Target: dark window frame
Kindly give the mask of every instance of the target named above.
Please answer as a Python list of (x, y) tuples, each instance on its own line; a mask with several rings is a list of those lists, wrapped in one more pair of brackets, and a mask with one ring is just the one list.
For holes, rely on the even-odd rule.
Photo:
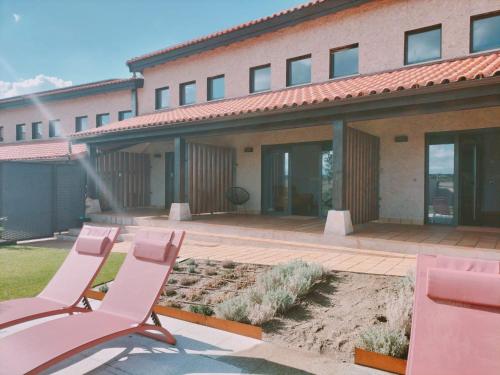
[[(88, 130), (89, 127), (88, 122), (88, 116), (86, 115), (82, 116), (79, 116), (75, 117), (75, 132), (80, 132), (86, 130)], [(87, 127), (86, 129), (82, 129), (78, 130), (79, 120), (83, 118), (86, 118), (87, 120)]]
[[(165, 87), (156, 88), (155, 91), (155, 110), (159, 110), (169, 108), (170, 106), (170, 87), (168, 86), (163, 86)], [(159, 95), (163, 90), (168, 90), (169, 96), (169, 98), (167, 106), (163, 107), (159, 106), (161, 105), (161, 101)]]
[(3, 142), (4, 140), (3, 135), (4, 127), (2, 126), (0, 126), (0, 142)]
[[(353, 44), (347, 45), (330, 49), (329, 56), (329, 79), (337, 79), (345, 77), (353, 76), (359, 74), (359, 47), (359, 43), (355, 43)], [(350, 75), (339, 76), (335, 76), (334, 73), (333, 66), (334, 68), (334, 54), (341, 51), (345, 50), (354, 49), (354, 48), (358, 48), (358, 72)]]
[(476, 15), (470, 17), (469, 36), (469, 53), (483, 53), (485, 52), (497, 50), (498, 49), (491, 49), (478, 51), (474, 51), (473, 48), (473, 22), (479, 20), (488, 18), (493, 17), (500, 16), (500, 10), (496, 10), (498, 11), (494, 11), (480, 14)]
[(124, 114), (129, 113), (130, 113), (131, 116), (128, 118), (132, 117), (132, 111), (130, 110), (123, 110), (118, 112), (118, 121), (123, 121), (127, 119), (127, 118), (124, 117)]
[[(43, 135), (42, 128), (43, 122), (39, 121), (35, 122), (32, 122), (31, 125), (31, 137), (33, 140), (42, 139), (43, 139)], [(37, 131), (36, 133), (39, 134), (39, 137), (35, 135), (35, 127), (37, 127), (40, 126), (39, 133)]]
[[(404, 66), (410, 65), (421, 64), (442, 59), (442, 42), (443, 36), (442, 23), (421, 28), (405, 31), (404, 38)], [(439, 42), (440, 50), (439, 57), (422, 61), (409, 63), (408, 60), (408, 37), (412, 35), (435, 30), (439, 29), (440, 31), (440, 44)]]
[(184, 82), (179, 84), (179, 106), (191, 105), (196, 103), (196, 94), (194, 102), (190, 103), (186, 103), (185, 101), (185, 97), (184, 88), (185, 87), (189, 85), (194, 84), (195, 86), (195, 92), (196, 90), (196, 80), (191, 80), (193, 81)]
[[(103, 124), (100, 120), (102, 117), (103, 116), (107, 115), (110, 119), (110, 113), (99, 113), (101, 114), (96, 114), (96, 128), (99, 127), (101, 127), (106, 125), (108, 124)], [(109, 124), (109, 119), (108, 122)]]
[[(310, 53), (308, 54), (299, 56), (292, 58), (287, 59), (286, 62), (286, 87), (291, 87), (309, 84), (312, 82), (312, 54)], [(292, 85), (290, 82), (291, 74), (291, 64), (296, 61), (304, 60), (306, 59), (311, 59), (311, 79), (310, 81), (306, 83), (296, 84)]]
[[(270, 84), (268, 89), (259, 90), (255, 90), (254, 80), (255, 74), (254, 76), (255, 71), (259, 70), (260, 69), (271, 68), (271, 63), (267, 63), (267, 64), (260, 65), (258, 66), (250, 67), (249, 72), (249, 93), (255, 93), (266, 92), (271, 90), (271, 76), (270, 79)], [(271, 74), (272, 74), (272, 70), (271, 70)]]
[[(21, 141), (26, 140), (26, 124), (24, 123), (20, 123), (22, 124), (16, 124), (16, 141)], [(20, 133), (19, 133), (18, 129), (22, 127), (25, 130), (22, 132), (23, 136), (21, 139), (19, 136)]]
[[(207, 101), (221, 100), (225, 98), (226, 91), (225, 88), (225, 74), (220, 74), (215, 76), (209, 77), (207, 79)], [(224, 95), (220, 98), (213, 98), (211, 87), (211, 83), (216, 79), (219, 79), (222, 78), (224, 79)]]
[(60, 119), (49, 120), (49, 138), (58, 138), (62, 136), (62, 130), (61, 128), (59, 129), (60, 133), (58, 136), (54, 125), (55, 123), (59, 124), (60, 127), (62, 127)]

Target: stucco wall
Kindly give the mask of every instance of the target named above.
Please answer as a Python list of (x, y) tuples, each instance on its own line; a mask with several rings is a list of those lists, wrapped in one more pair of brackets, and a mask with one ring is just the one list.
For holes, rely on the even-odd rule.
[[(422, 224), (424, 219), (425, 171), (425, 133), (433, 132), (496, 127), (500, 127), (500, 107), (484, 109), (406, 117), (355, 123), (352, 126), (380, 137), (380, 216), (383, 221), (403, 223)], [(408, 135), (408, 143), (396, 143), (394, 139), (395, 135)]]
[(31, 140), (31, 124), (34, 122), (42, 122), (43, 139), (49, 139), (49, 121), (59, 119), (61, 122), (63, 135), (67, 135), (75, 132), (75, 117), (84, 116), (88, 116), (88, 127), (92, 128), (96, 126), (96, 115), (103, 113), (110, 113), (110, 122), (118, 121), (118, 111), (131, 110), (131, 93), (129, 89), (102, 94), (52, 102), (42, 103), (38, 106), (34, 105), (11, 109), (4, 109), (0, 110), (0, 124), (4, 129), (4, 141), (0, 144), (16, 142), (16, 124), (26, 124), (26, 140)]
[(286, 83), (286, 59), (312, 53), (312, 82), (319, 82), (329, 80), (329, 50), (359, 42), (359, 72), (362, 74), (402, 67), (404, 58), (404, 35), (406, 31), (442, 23), (442, 58), (446, 59), (469, 54), (469, 42), (470, 16), (490, 12), (499, 8), (498, 0), (379, 0), (361, 6), (314, 20), (248, 40), (150, 68), (144, 71), (144, 88), (139, 90), (139, 106), (141, 114), (154, 111), (155, 88), (170, 86), (170, 108), (179, 105), (179, 83), (196, 80), (197, 84), (197, 103), (206, 102), (207, 77), (225, 74), (226, 98), (249, 95), (249, 68), (268, 63), (272, 65), (271, 86), (273, 90), (284, 88)]

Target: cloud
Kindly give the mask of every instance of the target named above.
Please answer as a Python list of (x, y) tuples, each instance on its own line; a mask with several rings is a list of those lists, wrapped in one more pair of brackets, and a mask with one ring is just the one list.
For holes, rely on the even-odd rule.
[(19, 14), (15, 13), (13, 13), (13, 16), (15, 23), (19, 23), (21, 19), (21, 16)]
[(61, 78), (40, 74), (32, 78), (19, 80), (11, 82), (7, 81), (0, 81), (0, 99), (20, 95), (41, 91), (70, 86), (73, 84), (72, 81), (66, 81)]

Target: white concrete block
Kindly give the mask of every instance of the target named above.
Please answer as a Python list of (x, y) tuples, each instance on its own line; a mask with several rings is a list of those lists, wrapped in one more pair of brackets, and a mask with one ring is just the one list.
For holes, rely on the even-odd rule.
[(324, 230), (324, 234), (329, 234), (340, 235), (344, 236), (349, 234), (353, 232), (353, 227), (351, 218), (350, 211), (347, 210), (345, 211), (329, 210)]
[(169, 220), (178, 221), (187, 221), (192, 219), (190, 208), (188, 203), (172, 203), (170, 209), (169, 216)]

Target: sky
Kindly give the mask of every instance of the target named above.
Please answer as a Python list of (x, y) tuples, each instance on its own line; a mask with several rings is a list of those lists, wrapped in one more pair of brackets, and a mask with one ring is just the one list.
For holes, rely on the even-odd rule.
[(307, 0), (0, 0), (0, 98), (13, 96), (38, 91), (112, 78), (130, 77), (130, 73), (125, 63), (127, 59), (175, 44), (276, 12), (305, 2)]

